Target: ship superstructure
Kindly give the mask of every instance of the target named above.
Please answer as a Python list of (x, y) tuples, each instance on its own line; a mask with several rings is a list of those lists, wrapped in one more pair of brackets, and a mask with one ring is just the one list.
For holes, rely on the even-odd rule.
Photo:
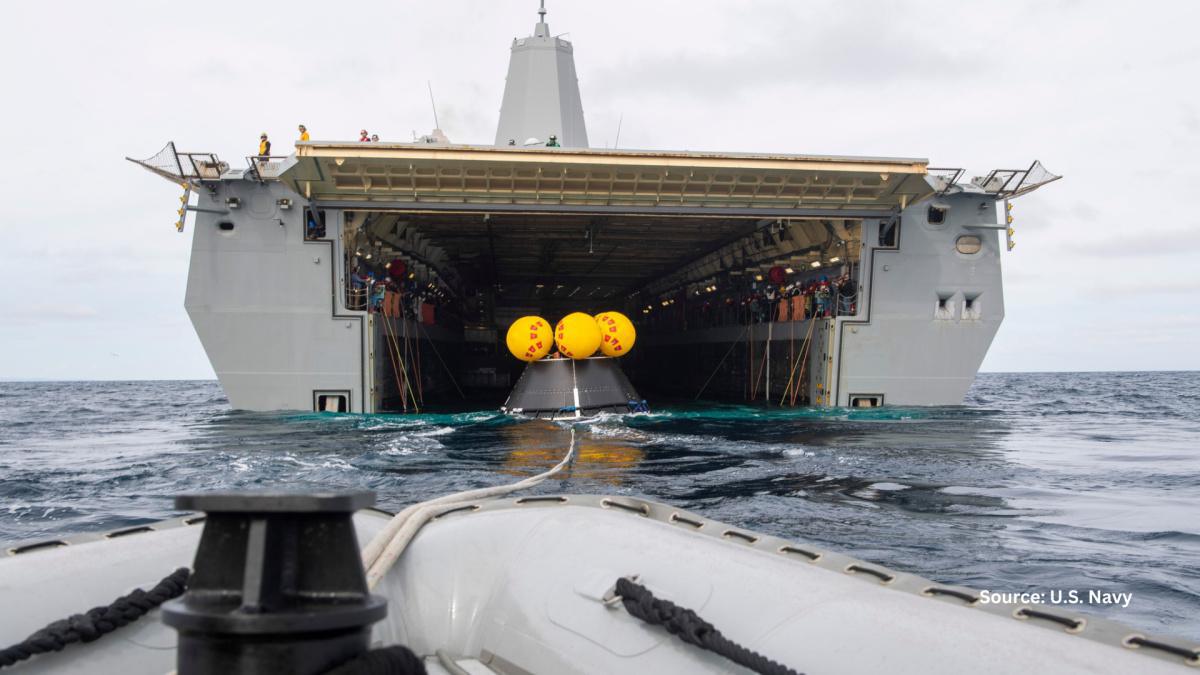
[(502, 398), (520, 371), (501, 344), (508, 324), (518, 316), (620, 310), (638, 322), (639, 345), (622, 364), (639, 390), (790, 405), (855, 406), (960, 404), (1005, 314), (999, 255), (1011, 239), (1010, 200), (1057, 178), (1037, 164), (961, 182), (962, 170), (930, 168), (925, 159), (589, 149), (571, 43), (550, 34), (543, 9), (533, 35), (515, 41), (494, 145), (451, 144), (439, 133), (415, 143), (298, 142), (292, 156), (245, 158), (245, 168), (234, 168), (211, 154), (180, 153), (171, 145), (142, 165), (196, 193), (193, 247), (185, 306), (232, 406), (248, 410), (413, 411), (478, 395)]

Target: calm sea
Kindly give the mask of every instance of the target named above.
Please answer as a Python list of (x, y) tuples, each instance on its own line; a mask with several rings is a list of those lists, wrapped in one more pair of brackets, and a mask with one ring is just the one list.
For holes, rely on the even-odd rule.
[[(729, 523), (817, 544), (943, 582), (996, 591), (1104, 590), (1134, 593), (1129, 608), (1092, 606), (1088, 610), (1154, 632), (1197, 640), (1200, 631), (1200, 372), (1176, 373), (981, 374), (963, 407), (876, 410), (779, 410), (717, 404), (669, 406), (649, 415), (603, 417), (579, 425), (581, 457), (568, 478), (538, 488), (543, 492), (582, 492), (639, 495), (678, 505)], [(0, 383), (0, 544), (129, 525), (172, 516), (171, 497), (177, 493), (222, 488), (337, 486), (374, 488), (383, 508), (391, 509), (452, 491), (506, 482), (553, 465), (564, 451), (568, 432), (564, 425), (509, 419), (489, 411), (413, 416), (342, 416), (232, 412), (216, 382)]]

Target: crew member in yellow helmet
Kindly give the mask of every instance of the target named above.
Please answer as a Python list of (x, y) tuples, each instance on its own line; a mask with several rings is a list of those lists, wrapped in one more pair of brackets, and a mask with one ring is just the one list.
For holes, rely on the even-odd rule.
[(594, 318), (590, 315), (580, 312), (567, 315), (555, 327), (555, 341), (561, 354), (572, 359), (585, 359), (593, 355), (600, 346), (601, 340), (601, 334)]
[(614, 311), (607, 311), (596, 315), (596, 322), (601, 334), (600, 350), (605, 356), (618, 357), (625, 355), (631, 350), (636, 340), (636, 331), (631, 320), (621, 313)]
[(553, 335), (549, 321), (537, 316), (526, 316), (518, 319), (510, 326), (506, 338), (506, 343), (510, 352), (515, 357), (523, 361), (530, 362), (539, 360), (546, 356), (549, 352), (553, 343)]

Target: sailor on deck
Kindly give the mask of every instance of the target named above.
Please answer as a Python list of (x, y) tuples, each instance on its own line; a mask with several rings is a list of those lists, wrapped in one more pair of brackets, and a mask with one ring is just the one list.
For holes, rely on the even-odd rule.
[(270, 155), (271, 145), (266, 132), (263, 132), (260, 136), (260, 142), (258, 152), (259, 161), (265, 163)]
[(300, 132), (299, 141), (305, 142), (310, 140), (310, 136), (307, 130), (305, 125), (300, 124), (298, 128), (299, 132)]

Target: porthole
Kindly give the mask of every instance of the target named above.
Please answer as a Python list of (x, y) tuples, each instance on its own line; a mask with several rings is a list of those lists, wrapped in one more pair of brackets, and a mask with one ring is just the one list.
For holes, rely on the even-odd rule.
[(958, 252), (965, 255), (972, 255), (980, 252), (982, 248), (982, 241), (980, 237), (976, 235), (962, 235), (957, 238), (955, 247)]
[(932, 225), (940, 225), (945, 223), (948, 208), (936, 206), (930, 206), (928, 210), (928, 223)]
[(221, 231), (228, 232), (232, 231), (234, 228), (234, 223), (227, 221), (222, 221), (218, 223), (218, 227)]

